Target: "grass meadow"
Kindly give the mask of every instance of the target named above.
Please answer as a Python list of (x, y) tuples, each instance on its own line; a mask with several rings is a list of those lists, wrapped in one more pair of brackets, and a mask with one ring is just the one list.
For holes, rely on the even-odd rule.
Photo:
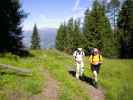
[[(71, 69), (73, 69), (75, 65), (72, 56), (58, 51), (50, 49), (51, 50), (40, 50), (32, 51), (30, 52), (34, 55), (33, 57), (21, 58), (17, 56), (10, 54), (1, 55), (0, 58), (0, 64), (7, 64), (20, 67), (23, 68), (27, 68), (32, 70), (32, 75), (28, 76), (20, 75), (13, 73), (9, 73), (8, 71), (0, 69), (0, 100), (14, 100), (14, 98), (19, 98), (19, 100), (27, 100), (32, 96), (41, 92), (42, 88), (43, 85), (46, 84), (47, 80), (46, 79), (43, 75), (43, 73), (47, 70), (54, 79), (58, 81), (59, 85), (59, 92), (58, 90), (60, 100), (90, 100), (87, 89), (83, 86), (84, 84), (70, 75), (68, 71)], [(101, 69), (99, 77), (99, 84), (104, 90), (106, 98), (106, 100), (132, 100), (133, 96), (133, 73), (132, 69), (133, 65), (133, 60), (131, 59), (125, 59), (127, 60), (121, 59), (108, 59), (104, 58), (104, 63), (101, 67)], [(85, 60), (85, 74), (88, 78), (92, 76), (92, 74), (89, 67), (88, 61), (88, 57), (86, 57)]]

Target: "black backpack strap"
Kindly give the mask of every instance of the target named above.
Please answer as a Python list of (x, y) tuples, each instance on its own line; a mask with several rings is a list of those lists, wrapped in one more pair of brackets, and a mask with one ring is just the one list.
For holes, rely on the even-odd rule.
[(78, 54), (79, 53), (79, 54), (84, 55), (83, 51), (80, 52), (80, 53), (77, 51), (76, 52), (76, 57)]
[(76, 52), (75, 59), (77, 58), (77, 51), (74, 52)]
[(78, 51), (76, 51), (76, 57), (78, 55)]
[(102, 55), (99, 55), (99, 61), (101, 61), (101, 57), (100, 56)]
[(85, 52), (81, 51), (82, 52), (82, 56), (85, 54), (83, 53)]
[(93, 61), (94, 55), (92, 53), (92, 63)]

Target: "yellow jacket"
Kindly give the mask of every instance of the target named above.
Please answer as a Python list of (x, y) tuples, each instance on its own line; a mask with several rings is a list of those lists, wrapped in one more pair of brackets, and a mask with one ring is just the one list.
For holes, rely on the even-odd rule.
[(98, 55), (92, 55), (89, 57), (89, 61), (90, 63), (95, 65), (96, 64), (102, 63), (103, 61), (102, 55), (96, 54)]

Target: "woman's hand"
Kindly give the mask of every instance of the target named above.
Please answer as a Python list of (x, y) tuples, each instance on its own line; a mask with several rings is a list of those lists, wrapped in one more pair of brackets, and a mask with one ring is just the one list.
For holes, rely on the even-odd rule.
[(97, 62), (94, 64), (97, 65), (101, 63)]
[(80, 64), (81, 64), (81, 61), (77, 60), (75, 61)]
[(100, 61), (99, 64), (100, 64), (104, 63)]

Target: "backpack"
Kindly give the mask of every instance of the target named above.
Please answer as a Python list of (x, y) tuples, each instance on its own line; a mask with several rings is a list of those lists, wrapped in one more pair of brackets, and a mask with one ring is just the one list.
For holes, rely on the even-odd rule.
[(93, 55), (94, 51), (94, 48), (90, 48), (88, 51), (89, 56), (90, 55)]
[[(76, 56), (77, 56), (79, 52), (78, 51), (76, 51)], [(83, 56), (84, 55), (83, 51), (80, 52), (82, 55)]]
[[(90, 55), (93, 55), (94, 53), (94, 48), (90, 48), (88, 51), (89, 56)], [(98, 50), (100, 55), (102, 55), (102, 52), (99, 50)]]

